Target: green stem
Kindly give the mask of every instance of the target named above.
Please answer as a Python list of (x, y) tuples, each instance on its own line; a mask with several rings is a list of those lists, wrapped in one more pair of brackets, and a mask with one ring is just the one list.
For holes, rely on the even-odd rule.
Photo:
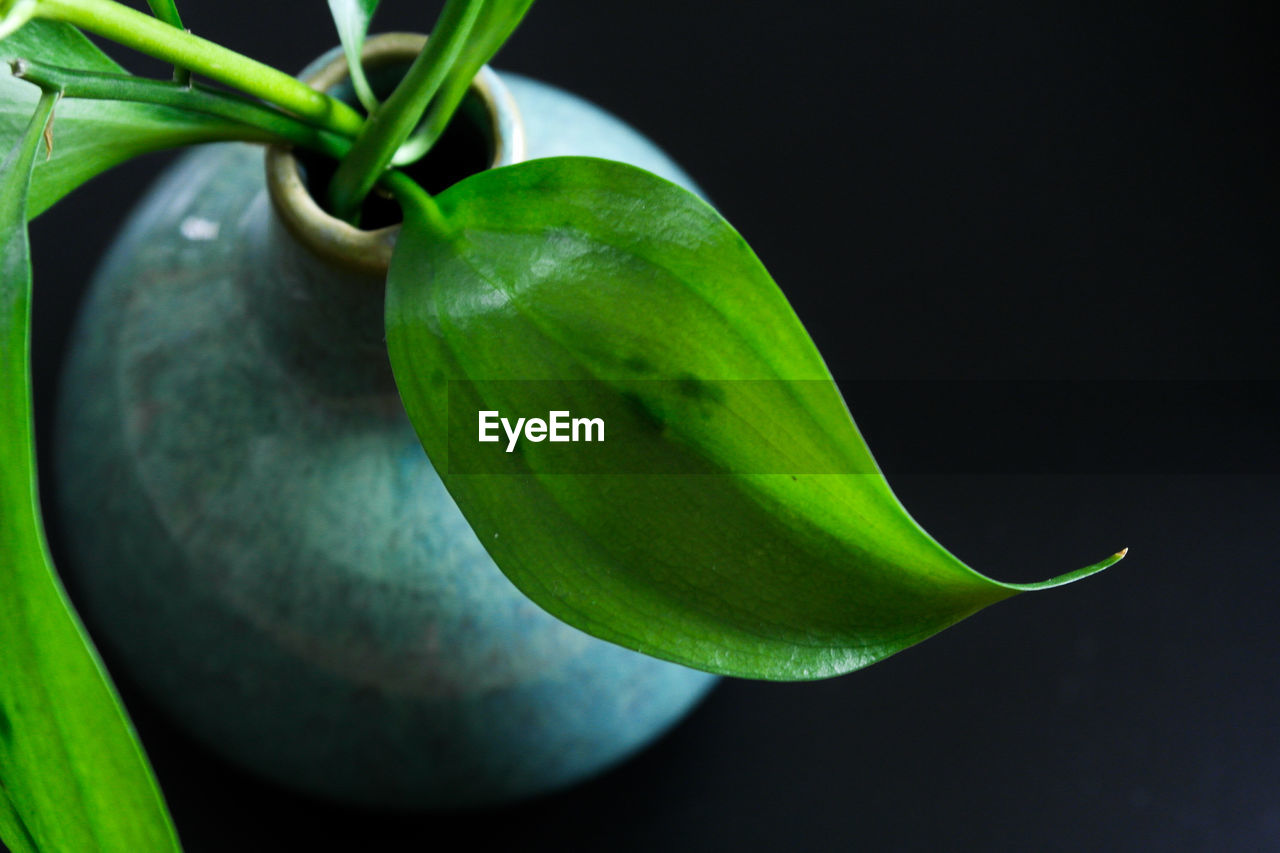
[(432, 102), (424, 120), (393, 156), (392, 164), (397, 166), (415, 162), (433, 147), (443, 133), (466, 94), (472, 81), (459, 76), (453, 76), (446, 82), (437, 98)]
[[(160, 20), (181, 31), (186, 31), (174, 0), (148, 0), (148, 4), (153, 14)], [(191, 71), (176, 64), (173, 71), (173, 81), (183, 85), (189, 84), (191, 80)]]
[(173, 0), (147, 0), (147, 5), (151, 7), (151, 13), (171, 27), (176, 27), (184, 31), (188, 28), (182, 26), (182, 15), (178, 15), (178, 7)]
[[(69, 98), (130, 101), (156, 104), (219, 117), (267, 132), (267, 139), (283, 141), (319, 152), (337, 160), (351, 148), (350, 139), (322, 130), (258, 102), (232, 94), (198, 85), (186, 86), (177, 83), (139, 78), (126, 75), (98, 73), (62, 68), (30, 59), (18, 59), (11, 62), (13, 76), (35, 84), (46, 90), (54, 90)], [(252, 139), (261, 140), (263, 136), (257, 135)]]
[(364, 121), (354, 109), (271, 67), (186, 32), (177, 30), (160, 20), (111, 0), (35, 0), (35, 16), (65, 22), (160, 59), (181, 66), (274, 104), (328, 130), (347, 136), (358, 134)]
[(446, 239), (452, 239), (454, 231), (435, 201), (418, 183), (405, 173), (397, 170), (387, 170), (381, 177), (380, 184), (392, 193), (400, 204), (406, 218), (413, 213), (419, 213), (426, 219), (434, 232)]
[(36, 15), (36, 0), (0, 0), (0, 39), (6, 38), (15, 32)]
[(395, 152), (416, 126), (428, 104), (460, 54), (470, 31), (483, 5), (482, 0), (447, 0), (432, 37), (395, 90), (366, 123), (347, 157), (343, 159), (330, 184), (329, 199), (333, 214), (349, 221), (357, 220), (361, 203), (389, 165)]
[(490, 0), (470, 36), (465, 58), (454, 65), (429, 106), (424, 119), (413, 133), (393, 156), (392, 165), (399, 166), (413, 162), (430, 150), (443, 134), (466, 95), (476, 75), (509, 38), (529, 10), (534, 0)]
[(185, 31), (180, 15), (173, 0), (146, 0), (154, 16), (165, 23), (180, 30)]

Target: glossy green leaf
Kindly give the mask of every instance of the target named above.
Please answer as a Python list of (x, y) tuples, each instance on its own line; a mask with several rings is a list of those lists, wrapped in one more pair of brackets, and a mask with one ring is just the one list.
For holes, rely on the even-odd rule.
[(176, 836), (147, 762), (124, 711), (70, 605), (49, 561), (38, 506), (29, 364), (31, 276), (25, 210), (29, 178), (53, 104), (52, 94), (41, 98), (34, 117), (0, 169), (0, 380), (0, 750), (0, 837), (15, 853), (81, 851), (159, 851), (179, 849)]
[(372, 113), (378, 106), (378, 100), (371, 88), (364, 70), (361, 57), (370, 22), (377, 8), (379, 0), (329, 0), (329, 7), (347, 60), (353, 86), (359, 100), (368, 112)]
[[(32, 177), (28, 216), (35, 217), (71, 190), (102, 172), (140, 154), (193, 143), (231, 139), (273, 140), (269, 133), (220, 118), (159, 105), (119, 101), (65, 100), (57, 108), (52, 134), (54, 143), (50, 158), (40, 157)], [(6, 150), (19, 138), (41, 92), (36, 86), (11, 76), (8, 62), (29, 56), (55, 66), (105, 73), (119, 73), (123, 70), (78, 31), (66, 25), (33, 19), (0, 43), (0, 59), (7, 64), (0, 71), (0, 150)]]
[[(870, 665), (1020, 590), (1062, 584), (1106, 567), (1121, 556), (1037, 585), (1003, 585), (974, 572), (936, 543), (905, 512), (880, 474), (819, 354), (784, 297), (745, 242), (711, 207), (679, 187), (629, 165), (585, 158), (555, 158), (479, 173), (432, 200), (402, 191), (407, 214), (388, 278), (386, 315), (389, 352), (402, 399), (426, 450), (464, 514), (499, 566), (520, 589), (552, 614), (592, 634), (653, 655), (719, 673), (773, 679), (814, 679)], [(609, 451), (596, 467), (565, 465), (589, 452), (586, 445), (523, 442), (512, 454), (477, 440), (476, 412), (490, 409), (510, 418), (544, 416), (554, 409), (603, 418)]]
[(534, 0), (485, 0), (458, 58), (446, 77), (421, 126), (400, 149), (393, 160), (393, 164), (402, 164), (414, 161), (428, 150), (440, 136), (464, 97), (472, 81), (483, 66), (490, 61), (514, 31), (532, 4)]

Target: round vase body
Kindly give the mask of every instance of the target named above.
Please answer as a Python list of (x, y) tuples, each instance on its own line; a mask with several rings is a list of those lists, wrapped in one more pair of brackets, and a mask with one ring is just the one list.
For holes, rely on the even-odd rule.
[[(55, 472), (71, 573), (94, 633), (150, 697), (197, 737), (236, 762), (291, 787), (346, 801), (401, 807), (436, 807), (502, 801), (560, 787), (584, 778), (633, 752), (682, 716), (715, 681), (711, 676), (624, 650), (562, 624), (525, 599), (494, 566), (435, 474), (400, 406), (382, 343), (382, 293), (320, 263), (280, 225), (265, 192), (261, 148), (226, 143), (198, 149), (172, 167), (135, 211), (100, 271), (81, 314), (60, 395)], [(512, 74), (503, 78), (522, 116), (527, 158), (579, 154), (625, 160), (689, 187), (689, 179), (651, 144), (613, 117), (559, 90)]]

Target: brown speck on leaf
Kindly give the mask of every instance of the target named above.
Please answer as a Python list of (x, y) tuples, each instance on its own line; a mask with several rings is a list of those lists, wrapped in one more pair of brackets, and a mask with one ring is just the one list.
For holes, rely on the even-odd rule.
[(55, 115), (51, 114), (49, 120), (44, 129), (43, 138), (46, 149), (46, 161), (51, 159), (53, 147), (53, 127)]

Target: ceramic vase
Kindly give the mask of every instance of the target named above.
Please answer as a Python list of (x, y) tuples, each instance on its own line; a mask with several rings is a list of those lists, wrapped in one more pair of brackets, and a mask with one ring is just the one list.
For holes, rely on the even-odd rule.
[[(155, 704), (216, 752), (274, 781), (324, 797), (377, 806), (433, 808), (505, 801), (570, 785), (622, 760), (672, 725), (706, 693), (714, 678), (591, 638), (539, 610), (506, 580), (467, 525), (422, 450), (397, 398), (382, 339), (382, 275), (397, 229), (363, 232), (321, 221), (293, 157), (250, 145), (223, 144), (197, 148), (167, 171), (128, 219), (83, 305), (60, 392), (55, 455), (63, 530), (80, 604), (99, 642)], [(567, 153), (627, 161), (689, 187), (690, 179), (652, 144), (614, 117), (564, 91), (518, 76), (483, 71), (467, 103), (493, 165)], [(313, 80), (341, 77), (343, 60), (333, 52), (311, 68)], [(403, 36), (370, 42), (371, 64), (405, 49)]]

